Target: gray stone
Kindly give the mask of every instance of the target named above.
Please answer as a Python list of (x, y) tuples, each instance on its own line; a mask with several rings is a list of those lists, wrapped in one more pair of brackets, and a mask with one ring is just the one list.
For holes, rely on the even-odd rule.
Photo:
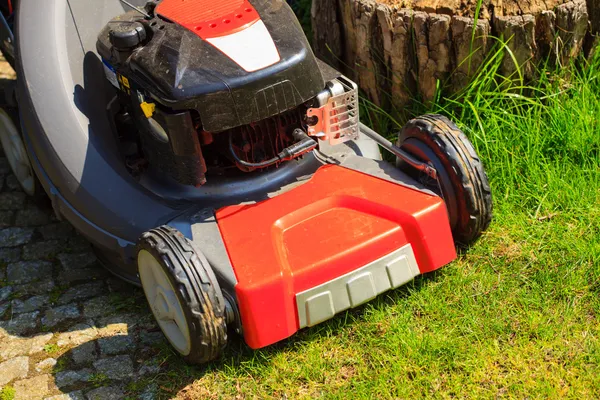
[(82, 269), (90, 266), (94, 264), (97, 260), (95, 255), (89, 251), (85, 253), (73, 254), (60, 254), (58, 257), (63, 268), (68, 271), (78, 269)]
[(131, 335), (117, 335), (116, 336), (104, 337), (98, 340), (100, 348), (102, 355), (113, 355), (127, 352), (131, 352), (135, 347), (134, 341)]
[(67, 394), (62, 394), (50, 397), (45, 398), (44, 400), (83, 400), (85, 399), (82, 391), (81, 390), (77, 391), (71, 392)]
[(57, 364), (57, 360), (53, 358), (48, 358), (41, 361), (36, 364), (36, 371), (41, 372), (47, 370), (49, 370)]
[(7, 176), (5, 181), (7, 189), (11, 191), (22, 191), (21, 185), (20, 184), (15, 175), (11, 174)]
[(13, 212), (11, 211), (0, 211), (0, 228), (6, 228), (12, 226)]
[(8, 228), (0, 230), (0, 247), (14, 247), (22, 245), (28, 243), (33, 235), (34, 231), (30, 228), (10, 227), (12, 228)]
[(55, 374), (55, 383), (58, 388), (62, 388), (74, 385), (74, 384), (83, 382), (87, 382), (92, 374), (92, 370), (88, 369), (83, 369), (78, 371), (62, 371)]
[(84, 310), (84, 316), (88, 318), (92, 318), (97, 317), (104, 316), (114, 311), (114, 307), (110, 301), (110, 296), (106, 295), (104, 296), (96, 297), (87, 301), (83, 304)]
[(95, 342), (91, 341), (90, 342), (84, 343), (76, 347), (71, 350), (71, 355), (73, 362), (77, 365), (84, 365), (91, 364), (97, 358), (98, 354), (97, 354)]
[(98, 280), (103, 279), (109, 276), (109, 272), (99, 266), (81, 269), (69, 270), (62, 270), (59, 274), (59, 281), (63, 284), (71, 284), (77, 282), (83, 281)]
[(6, 303), (4, 304), (0, 304), (0, 318), (4, 317), (5, 314), (8, 310), (10, 306), (10, 303)]
[(56, 223), (48, 225), (43, 226), (37, 229), (45, 240), (58, 239), (62, 239), (70, 237), (73, 233), (73, 228), (67, 223)]
[(10, 296), (13, 291), (13, 288), (9, 286), (4, 287), (0, 288), (0, 303), (6, 300)]
[(148, 363), (141, 366), (138, 371), (138, 376), (142, 377), (143, 376), (151, 375), (155, 375), (159, 373), (160, 371), (160, 366), (156, 365), (152, 365), (151, 363)]
[(21, 356), (8, 360), (4, 362), (0, 363), (0, 387), (15, 379), (21, 378), (25, 378), (29, 371), (29, 357)]
[(92, 320), (87, 323), (81, 323), (70, 327), (67, 332), (62, 333), (58, 336), (57, 343), (60, 346), (65, 346), (80, 345), (84, 343), (88, 342), (92, 340), (98, 335), (98, 329), (94, 326)]
[(47, 311), (42, 319), (42, 324), (47, 327), (53, 327), (65, 321), (70, 319), (74, 319), (80, 317), (80, 313), (77, 305), (73, 304), (69, 304), (53, 308)]
[(45, 241), (29, 244), (23, 247), (23, 260), (50, 259), (54, 259), (58, 253), (63, 252), (65, 249), (66, 245), (64, 241), (54, 240)]
[(25, 193), (13, 192), (7, 193), (0, 193), (0, 210), (18, 210), (22, 209), (25, 203), (26, 197)]
[(21, 335), (36, 328), (38, 325), (38, 320), (39, 312), (35, 311), (30, 313), (20, 314), (13, 318), (7, 321), (0, 321), (0, 327), (8, 331), (12, 335)]
[(19, 400), (37, 400), (42, 398), (50, 392), (49, 386), (51, 379), (50, 375), (46, 374), (27, 379), (15, 382), (14, 386), (15, 392), (15, 398)]
[(68, 246), (71, 252), (76, 253), (91, 252), (92, 250), (91, 246), (88, 240), (84, 237), (80, 235), (72, 236), (68, 241)]
[(18, 284), (27, 283), (43, 279), (51, 276), (52, 272), (52, 265), (50, 262), (42, 261), (22, 261), (10, 264), (9, 263), (7, 270), (8, 271), (7, 276), (9, 282)]
[(150, 383), (140, 394), (138, 398), (140, 400), (155, 400), (158, 396), (158, 385), (155, 383)]
[(154, 332), (150, 332), (142, 331), (140, 335), (140, 339), (141, 343), (148, 346), (152, 346), (160, 344), (165, 341), (165, 337), (161, 331)]
[(19, 299), (12, 300), (12, 310), (13, 314), (19, 314), (38, 310), (49, 304), (49, 296), (45, 295), (41, 295), (39, 296), (35, 296), (23, 301)]
[(69, 392), (71, 393), (57, 395), (45, 398), (44, 400), (85, 400), (83, 393), (80, 389), (79, 391)]
[(21, 254), (21, 249), (19, 248), (3, 248), (1, 249), (0, 250), (0, 262), (7, 263), (15, 262), (20, 260)]
[(106, 375), (109, 379), (120, 380), (128, 378), (133, 375), (133, 364), (130, 356), (123, 355), (100, 359), (94, 362), (93, 364), (97, 371)]
[(18, 226), (38, 226), (46, 224), (49, 222), (49, 213), (34, 206), (31, 206), (19, 211), (18, 210), (15, 225)]
[(80, 285), (71, 288), (66, 291), (58, 300), (58, 304), (64, 304), (79, 300), (85, 299), (96, 296), (104, 292), (105, 288), (104, 283), (100, 281), (101, 282), (93, 282)]
[(14, 286), (14, 291), (20, 295), (18, 296), (28, 296), (48, 293), (54, 289), (55, 285), (52, 279), (42, 281), (23, 285)]
[(124, 399), (125, 395), (122, 389), (114, 386), (108, 387), (103, 387), (95, 389), (91, 391), (86, 394), (86, 398), (89, 400), (119, 400)]

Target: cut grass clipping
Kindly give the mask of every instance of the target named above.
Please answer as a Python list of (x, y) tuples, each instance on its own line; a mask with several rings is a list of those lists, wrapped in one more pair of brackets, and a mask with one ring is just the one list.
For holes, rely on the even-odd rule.
[[(598, 320), (600, 311), (600, 50), (592, 59), (568, 66), (540, 71), (540, 83), (527, 88), (516, 73), (514, 79), (502, 78), (496, 73), (506, 51), (500, 41), (496, 53), (492, 54), (470, 86), (452, 98), (440, 98), (431, 106), (415, 104), (412, 115), (435, 111), (453, 118), (472, 140), (487, 169), (494, 193), (495, 215), (490, 229), (478, 242), (441, 271), (422, 277), (356, 310), (352, 310), (314, 328), (304, 330), (286, 342), (255, 352), (247, 349), (235, 335), (222, 360), (202, 368), (187, 367), (171, 352), (161, 352), (161, 366), (168, 372), (158, 378), (159, 386), (167, 397), (196, 398), (424, 398), (428, 397), (487, 398), (502, 396), (513, 398), (600, 398), (600, 324)], [(391, 133), (400, 129), (400, 122), (365, 101), (363, 119), (378, 129)]]

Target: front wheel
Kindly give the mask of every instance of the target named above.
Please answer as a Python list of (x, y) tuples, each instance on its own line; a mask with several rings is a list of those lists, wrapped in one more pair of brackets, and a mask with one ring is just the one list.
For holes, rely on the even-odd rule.
[(227, 341), (225, 301), (215, 276), (206, 258), (193, 247), (190, 241), (174, 228), (163, 226), (144, 233), (138, 243), (137, 261), (139, 274), (144, 292), (158, 325), (174, 349), (190, 364), (199, 364), (209, 362), (219, 357)]
[(490, 224), (492, 217), (492, 199), (490, 185), (482, 164), (471, 143), (464, 133), (450, 120), (440, 115), (425, 115), (409, 121), (403, 128), (398, 137), (398, 146), (423, 161), (430, 163), (437, 171), (438, 179), (434, 180), (419, 172), (400, 160), (396, 161), (399, 167), (420, 181), (427, 187), (442, 197), (445, 201), (455, 242), (461, 245), (468, 245), (475, 241)]

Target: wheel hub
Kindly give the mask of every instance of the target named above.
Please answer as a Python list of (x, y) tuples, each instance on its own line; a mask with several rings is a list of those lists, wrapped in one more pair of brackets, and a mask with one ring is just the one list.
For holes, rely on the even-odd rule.
[(191, 339), (188, 325), (182, 305), (177, 296), (174, 288), (159, 261), (151, 254), (145, 250), (141, 250), (138, 256), (138, 266), (143, 288), (156, 320), (164, 334), (176, 350), (183, 355), (187, 355), (191, 350)]

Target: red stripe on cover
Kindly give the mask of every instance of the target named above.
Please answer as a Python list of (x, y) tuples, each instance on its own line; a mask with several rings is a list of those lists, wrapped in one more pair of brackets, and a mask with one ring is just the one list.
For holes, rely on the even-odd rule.
[(204, 39), (218, 37), (228, 35), (242, 30), (260, 20), (260, 16), (248, 0), (163, 0), (157, 7), (155, 12), (162, 17), (180, 25), (192, 31)]

